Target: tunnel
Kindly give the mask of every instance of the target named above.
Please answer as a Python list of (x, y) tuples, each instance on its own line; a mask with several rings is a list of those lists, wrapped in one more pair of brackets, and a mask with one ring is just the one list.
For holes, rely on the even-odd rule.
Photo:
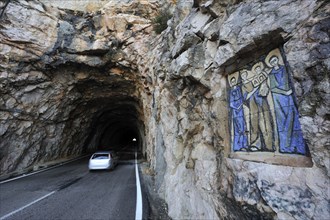
[[(61, 110), (62, 113), (67, 108), (72, 109), (64, 133), (67, 142), (62, 145), (69, 146), (63, 150), (67, 156), (82, 154), (91, 154), (97, 151), (112, 150), (118, 152), (121, 159), (135, 159), (135, 152), (138, 152), (138, 157), (141, 158), (145, 151), (144, 116), (140, 91), (140, 85), (139, 74), (128, 68), (114, 68), (111, 64), (105, 68), (92, 68), (88, 66), (71, 64), (58, 67), (52, 71), (53, 83), (63, 82), (67, 85), (72, 87), (69, 94), (62, 103)], [(69, 80), (73, 81), (72, 86)]]
[[(19, 169), (28, 169), (36, 164), (40, 164), (75, 158), (91, 154), (97, 151), (111, 150), (117, 152), (121, 160), (135, 159), (135, 152), (137, 152), (138, 159), (146, 157), (144, 114), (143, 107), (143, 101), (141, 97), (142, 86), (139, 74), (128, 68), (121, 68), (119, 74), (111, 64), (105, 68), (94, 68), (89, 66), (69, 63), (47, 71), (47, 81), (44, 87), (37, 87), (33, 90), (24, 94), (22, 99), (26, 102), (30, 113), (22, 111), (13, 113), (16, 117), (20, 117), (25, 120), (12, 120), (13, 126), (8, 125), (8, 128), (1, 138), (0, 147), (1, 155), (0, 172), (9, 173)], [(10, 146), (17, 146), (15, 153), (9, 154), (14, 149)], [(17, 127), (21, 128), (18, 132), (14, 129)]]
[[(123, 159), (132, 159), (137, 150), (139, 158), (146, 157), (144, 106), (148, 101), (150, 95), (145, 87), (146, 78), (137, 67), (135, 51), (125, 50), (128, 46), (111, 34), (101, 40), (95, 37), (101, 27), (95, 25), (95, 20), (79, 15), (64, 12), (63, 18), (50, 22), (54, 31), (47, 41), (40, 41), (43, 37), (37, 38), (32, 42), (24, 44), (27, 48), (31, 43), (32, 51), (36, 50), (37, 58), (22, 59), (14, 53), (10, 55), (17, 58), (3, 64), (9, 75), (1, 78), (2, 82), (0, 104), (2, 110), (0, 128), (0, 172), (4, 174), (33, 169), (39, 165), (72, 159), (101, 150), (113, 150), (119, 152)], [(12, 6), (23, 7), (15, 0)], [(29, 29), (24, 30), (32, 36)], [(45, 47), (37, 48), (45, 43)], [(48, 42), (51, 38), (54, 42)]]
[(116, 101), (110, 105), (97, 111), (93, 117), (93, 120), (89, 129), (89, 134), (84, 145), (84, 153), (92, 153), (95, 151), (111, 150), (117, 152), (121, 159), (135, 159), (135, 152), (137, 152), (140, 159), (143, 154), (144, 148), (144, 127), (138, 107), (137, 103), (133, 101)]
[(71, 88), (67, 95), (62, 99), (59, 108), (59, 114), (70, 111), (68, 120), (65, 123), (65, 127), (62, 134), (63, 141), (60, 145), (58, 152), (49, 152), (56, 158), (62, 158), (83, 155), (89, 155), (98, 151), (102, 151), (109, 150), (117, 152), (121, 160), (128, 160), (135, 159), (135, 152), (137, 152), (138, 159), (144, 158), (146, 150), (145, 141), (145, 135), (144, 114), (142, 101), (140, 90), (141, 90), (139, 76), (132, 69), (122, 68), (120, 74), (113, 70), (111, 65), (106, 68), (92, 68), (88, 66), (71, 64), (69, 65), (63, 65), (52, 70), (53, 83), (56, 84), (64, 82), (64, 91), (69, 90), (65, 87)]

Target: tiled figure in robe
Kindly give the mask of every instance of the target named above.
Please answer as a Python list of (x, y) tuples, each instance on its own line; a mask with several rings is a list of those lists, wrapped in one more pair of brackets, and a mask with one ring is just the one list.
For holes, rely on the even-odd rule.
[(270, 112), (270, 108), (269, 104), (267, 100), (270, 95), (269, 88), (267, 82), (268, 74), (264, 70), (264, 64), (261, 62), (257, 62), (253, 67), (251, 72), (246, 69), (241, 70), (240, 73), (242, 80), (242, 88), (243, 96), (245, 101), (243, 104), (245, 119), (247, 127), (249, 151), (275, 151), (275, 148), (273, 140), (273, 136), (272, 117)]
[[(252, 69), (254, 73), (254, 77), (252, 81), (255, 89), (253, 94), (252, 94), (250, 103), (255, 103), (254, 112), (253, 110), (251, 114), (251, 145), (250, 147), (251, 151), (261, 151), (259, 150), (268, 151), (274, 151), (275, 149), (273, 139), (273, 135), (272, 118), (270, 112), (270, 108), (269, 104), (267, 100), (267, 96), (269, 95), (269, 88), (267, 82), (267, 74), (264, 70), (264, 64), (261, 62), (259, 62), (254, 65)], [(252, 109), (253, 105), (250, 107), (252, 111)]]
[(299, 116), (297, 108), (295, 104), (292, 89), (290, 88), (288, 76), (286, 69), (283, 63), (280, 51), (277, 49), (270, 52), (267, 56), (265, 61), (270, 68), (272, 68), (269, 74), (270, 87), (272, 94), (275, 110), (276, 121), (278, 130), (279, 146), (279, 152), (284, 153), (289, 153), (306, 154), (306, 146), (303, 137), (299, 120)]
[(245, 133), (246, 129), (246, 128), (243, 109), (243, 100), (241, 88), (237, 85), (237, 80), (235, 76), (231, 76), (230, 79), (231, 88), (230, 90), (229, 99), (231, 111), (232, 129), (232, 133), (234, 137), (232, 139), (232, 149), (235, 151), (244, 151), (244, 149), (247, 149), (247, 137)]
[(248, 146), (250, 146), (251, 140), (250, 120), (251, 110), (250, 111), (251, 106), (255, 103), (250, 103), (251, 99), (246, 98), (251, 94), (251, 93), (254, 89), (253, 85), (249, 76), (251, 75), (251, 71), (247, 70), (248, 69), (244, 69), (240, 71), (240, 75), (242, 80), (242, 85), (241, 85), (243, 100), (243, 110), (244, 114), (245, 122), (246, 127), (245, 128), (247, 136), (247, 142)]

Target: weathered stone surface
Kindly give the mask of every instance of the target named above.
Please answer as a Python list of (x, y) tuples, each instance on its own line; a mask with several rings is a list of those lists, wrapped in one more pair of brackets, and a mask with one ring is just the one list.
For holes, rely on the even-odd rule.
[(318, 168), (311, 168), (307, 169), (303, 168), (292, 168), (285, 166), (262, 165), (257, 163), (249, 162), (244, 162), (237, 160), (228, 160), (228, 163), (234, 171), (234, 175), (233, 192), (234, 196), (237, 201), (245, 202), (251, 205), (258, 204), (262, 198), (277, 214), (279, 218), (284, 219), (288, 218), (299, 219), (309, 219), (313, 217), (321, 218), (329, 212), (328, 208), (325, 208), (327, 197), (326, 189), (329, 181), (325, 175)]
[[(328, 192), (330, 163), (329, 146), (330, 125), (329, 118), (330, 101), (329, 90), (329, 19), (330, 9), (327, 1), (306, 0), (264, 1), (222, 1), (218, 0), (198, 1), (126, 1), (110, 0), (98, 11), (92, 10), (88, 13), (46, 7), (35, 1), (11, 1), (1, 21), (0, 30), (0, 167), (1, 173), (14, 172), (46, 161), (71, 157), (92, 149), (106, 139), (101, 134), (121, 118), (139, 130), (143, 144), (142, 150), (149, 164), (147, 172), (155, 182), (154, 189), (167, 204), (169, 216), (176, 219), (322, 219), (329, 214), (329, 197)], [(253, 162), (249, 155), (241, 159), (232, 158), (227, 76), (253, 61), (264, 61), (264, 55), (276, 48), (283, 48), (283, 56), (292, 76), (290, 80), (296, 96), (303, 136), (308, 146), (313, 166), (307, 167), (275, 165), (269, 161)], [(163, 6), (174, 13), (167, 29), (157, 36), (152, 30), (152, 19)]]
[[(182, 205), (183, 201), (203, 199), (217, 210), (217, 218), (252, 218), (256, 216), (267, 219), (273, 218), (286, 219), (308, 219), (314, 216), (325, 216), (330, 211), (326, 208), (327, 196), (319, 197), (322, 186), (310, 188), (307, 186), (313, 184), (303, 173), (315, 174), (320, 173), (320, 180), (324, 186), (329, 183), (327, 152), (328, 120), (324, 114), (329, 106), (327, 100), (328, 92), (323, 92), (330, 80), (324, 70), (328, 70), (326, 58), (319, 58), (324, 55), (311, 56), (312, 44), (318, 45), (328, 41), (328, 33), (322, 40), (310, 41), (306, 33), (317, 28), (312, 28), (315, 24), (324, 25), (329, 13), (327, 9), (318, 9), (323, 3), (307, 1), (300, 2), (290, 1), (264, 2), (257, 1), (247, 2), (231, 2), (224, 6), (218, 1), (200, 1), (199, 8), (205, 17), (209, 15), (216, 19), (204, 23), (204, 28), (194, 32), (191, 24), (196, 12), (194, 8), (178, 25), (174, 22), (168, 32), (164, 33), (168, 40), (167, 44), (160, 44), (152, 54), (164, 58), (156, 58), (157, 62), (150, 62), (154, 67), (155, 80), (160, 83), (154, 87), (167, 93), (154, 93), (154, 102), (159, 103), (154, 123), (160, 122), (167, 166), (164, 181), (165, 188), (180, 188), (183, 193), (195, 187), (198, 194), (191, 194), (189, 199), (178, 190), (174, 192), (166, 191), (161, 193), (168, 202), (170, 216), (176, 218), (187, 216), (187, 207)], [(300, 118), (303, 129), (304, 136), (308, 143), (314, 164), (313, 168), (293, 167), (250, 162), (228, 159), (229, 134), (227, 100), (227, 81), (222, 75), (228, 74), (278, 46), (283, 45), (287, 60), (293, 72), (293, 83), (296, 90), (300, 90), (301, 95), (297, 95), (299, 111), (304, 116)], [(203, 211), (192, 208), (189, 217), (212, 218), (212, 214), (206, 217)], [(309, 73), (319, 71), (323, 83), (316, 83)], [(201, 146), (209, 146), (214, 151), (204, 159), (208, 151), (201, 151)], [(277, 178), (280, 173), (288, 173), (284, 181)], [(157, 69), (162, 69), (162, 75), (167, 77), (157, 78)], [(309, 103), (305, 98), (308, 93), (305, 89), (312, 93)], [(195, 60), (193, 54), (194, 48), (199, 48)], [(194, 176), (194, 186), (187, 185)], [(322, 30), (312, 36), (322, 36)], [(315, 94), (322, 94), (322, 99), (316, 98)], [(307, 206), (302, 209), (299, 201)], [(319, 63), (316, 68), (311, 68), (313, 64)], [(176, 175), (180, 182), (173, 181)], [(188, 170), (181, 174), (183, 167)], [(170, 51), (172, 59), (167, 58)], [(149, 133), (154, 125), (150, 124)], [(180, 200), (175, 197), (180, 193)], [(156, 155), (158, 151), (150, 151)], [(234, 214), (229, 210), (236, 210)], [(324, 116), (318, 116), (316, 112)]]
[[(125, 42), (119, 42), (106, 26), (100, 25), (99, 20), (92, 20), (90, 14), (63, 11), (45, 6), (37, 2), (11, 1), (5, 11), (0, 32), (1, 60), (1, 72), (0, 77), (1, 87), (1, 115), (0, 132), (1, 136), (0, 147), (2, 156), (0, 169), (2, 174), (18, 171), (34, 165), (52, 160), (79, 155), (84, 151), (95, 148), (101, 137), (97, 136), (88, 143), (88, 138), (92, 123), (94, 119), (89, 116), (104, 111), (109, 111), (106, 105), (116, 99), (119, 105), (124, 100), (134, 106), (132, 110), (136, 109), (134, 98), (137, 94), (136, 91), (137, 85), (132, 83), (136, 79), (130, 68), (136, 62), (137, 54), (129, 54), (132, 59), (127, 67), (118, 72), (115, 67), (122, 69), (120, 64), (126, 56), (123, 50), (130, 50), (127, 45), (123, 46)], [(150, 21), (136, 16), (125, 15), (125, 19), (134, 27), (130, 35), (143, 31), (146, 27), (141, 28), (141, 23), (139, 19), (145, 23)], [(98, 101), (103, 104), (99, 105), (92, 104)], [(82, 127), (87, 129), (81, 132)], [(25, 13), (17, 13), (21, 10)], [(104, 130), (105, 125), (100, 126)], [(118, 18), (114, 16), (114, 21)], [(114, 104), (112, 108), (117, 108)]]
[(53, 7), (58, 7), (64, 9), (77, 10), (84, 11), (88, 11), (88, 12), (92, 11), (96, 11), (103, 7), (107, 2), (106, 0), (95, 0), (91, 1), (77, 0), (70, 1), (64, 0), (55, 0), (57, 1), (49, 0), (39, 0), (43, 3), (47, 5), (49, 5)]
[[(31, 10), (29, 4), (23, 0), (19, 5), (16, 1), (7, 5), (5, 17), (7, 17), (6, 22), (2, 22), (1, 35), (1, 50), (2, 52), (1, 57), (4, 61), (1, 65), (6, 68), (10, 67), (11, 63), (10, 61), (17, 62), (33, 62), (40, 59), (41, 56), (45, 53), (49, 53), (53, 48), (57, 39), (57, 18), (50, 14), (46, 13), (44, 9), (38, 4), (36, 4), (40, 10)], [(47, 29), (47, 32), (43, 31)]]

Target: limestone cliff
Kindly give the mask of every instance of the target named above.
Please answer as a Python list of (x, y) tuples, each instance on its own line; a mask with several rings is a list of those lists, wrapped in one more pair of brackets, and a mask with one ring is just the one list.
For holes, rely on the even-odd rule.
[[(167, 1), (113, 0), (84, 12), (57, 8), (36, 1), (12, 0), (0, 21), (0, 148), (1, 158), (0, 169), (2, 174), (13, 172), (50, 160), (79, 155), (93, 149), (102, 142), (102, 135), (110, 126), (122, 121), (137, 129), (141, 139), (141, 150), (147, 161), (149, 168), (142, 172), (153, 176), (155, 192), (167, 202), (169, 216), (175, 219), (325, 219), (329, 214), (329, 178), (330, 174), (329, 149), (329, 108), (330, 103), (329, 88), (330, 49), (329, 42), (330, 7), (327, 1), (307, 0), (264, 1), (258, 0), (249, 1), (233, 0)], [(158, 36), (151, 27), (160, 10), (168, 10), (173, 16), (167, 23), (168, 27)]]
[[(151, 166), (155, 171), (155, 188), (168, 203), (169, 215), (174, 218), (235, 219), (269, 219), (273, 218), (286, 219), (324, 219), (329, 211), (326, 205), (329, 201), (328, 187), (329, 181), (329, 35), (329, 4), (319, 1), (215, 1), (191, 1), (191, 10), (182, 20), (178, 20), (179, 15), (175, 13), (167, 28), (156, 41), (157, 49), (150, 54), (156, 60), (147, 65), (149, 74), (152, 78), (153, 98), (145, 110), (152, 118), (146, 126), (147, 132), (147, 149)], [(233, 153), (232, 145), (235, 139), (230, 98), (230, 85), (228, 79), (231, 74), (247, 69), (252, 73), (252, 67), (258, 62), (262, 62), (268, 75), (272, 71), (266, 64), (266, 55), (276, 48), (281, 48), (290, 77), (291, 83), (298, 106), (289, 111), (298, 111), (302, 133), (307, 147), (304, 157), (292, 149), (292, 154), (285, 153), (285, 147), (281, 148), (279, 143), (273, 145), (272, 153), (261, 149), (255, 153), (252, 148), (246, 147), (244, 152)], [(260, 117), (265, 115), (263, 104), (253, 111), (251, 102), (244, 101), (243, 105), (249, 106), (250, 128), (259, 123), (259, 131), (254, 135), (263, 135)], [(270, 113), (274, 118), (270, 126), (280, 126), (280, 117), (275, 110)], [(274, 103), (271, 97), (273, 93), (269, 91), (263, 102)], [(280, 130), (278, 136), (286, 136)], [(307, 160), (312, 159), (313, 165)]]

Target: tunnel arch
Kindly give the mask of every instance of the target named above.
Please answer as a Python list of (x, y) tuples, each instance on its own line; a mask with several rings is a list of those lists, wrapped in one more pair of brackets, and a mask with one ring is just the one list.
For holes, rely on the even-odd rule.
[[(143, 155), (145, 150), (144, 135), (144, 124), (142, 118), (143, 115), (140, 110), (140, 106), (137, 99), (128, 101), (127, 100), (117, 100), (99, 109), (95, 112), (89, 129), (90, 131), (85, 143), (84, 148), (84, 153), (91, 153), (100, 150), (113, 150), (118, 152), (125, 159), (133, 159), (135, 151), (137, 151), (139, 155)], [(136, 138), (136, 142), (132, 140)]]

